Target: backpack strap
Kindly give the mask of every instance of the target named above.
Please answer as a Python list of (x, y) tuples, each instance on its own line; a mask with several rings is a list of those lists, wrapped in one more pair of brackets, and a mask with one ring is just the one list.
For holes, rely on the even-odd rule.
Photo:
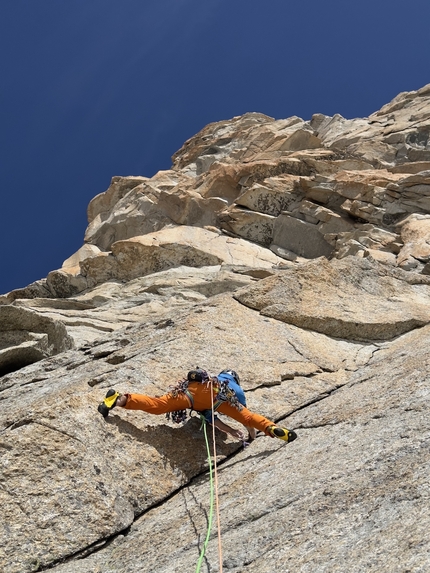
[(214, 403), (213, 407), (213, 411), (216, 412), (221, 405), (226, 401), (224, 400), (217, 399)]
[(194, 410), (194, 400), (192, 395), (188, 389), (189, 388), (185, 388), (181, 391), (185, 394), (189, 401), (191, 410)]

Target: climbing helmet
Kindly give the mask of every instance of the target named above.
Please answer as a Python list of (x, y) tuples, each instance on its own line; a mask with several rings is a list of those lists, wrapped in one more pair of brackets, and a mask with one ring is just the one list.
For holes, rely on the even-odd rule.
[(207, 372), (204, 370), (198, 367), (194, 370), (192, 370), (188, 372), (187, 377), (188, 382), (205, 382), (209, 380), (209, 376)]

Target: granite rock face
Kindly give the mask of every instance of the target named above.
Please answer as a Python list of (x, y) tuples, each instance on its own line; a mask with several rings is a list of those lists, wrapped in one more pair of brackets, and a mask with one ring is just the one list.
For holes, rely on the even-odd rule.
[(357, 259), (349, 258), (329, 262), (325, 259), (319, 259), (284, 272), (235, 294), (236, 299), (250, 307), (258, 310), (264, 315), (316, 332), (321, 332), (333, 337), (355, 340), (388, 340), (421, 326), (428, 324), (430, 320), (430, 308), (429, 303), (430, 283), (419, 285), (410, 285), (400, 273), (393, 272), (391, 268), (367, 259)]
[[(429, 563), (429, 543), (428, 539), (429, 501), (428, 475), (429, 469), (428, 441), (429, 437), (427, 368), (425, 364), (429, 334), (428, 326), (424, 331), (406, 334), (391, 345), (380, 349), (370, 363), (351, 374), (348, 383), (324, 398), (290, 416), (287, 423), (296, 427), (300, 437), (291, 446), (261, 438), (224, 462), (219, 470), (219, 487), (223, 558), (223, 570), (236, 573), (271, 573), (275, 571), (332, 571), (336, 573), (370, 571), (426, 571)], [(81, 561), (76, 561), (54, 568), (59, 573), (87, 573), (141, 570), (163, 572), (193, 570), (198, 559), (207, 525), (209, 490), (208, 475), (197, 478), (165, 503), (137, 519), (125, 536), (120, 536), (110, 545)], [(216, 531), (209, 541), (204, 570), (219, 571)]]
[[(45, 278), (0, 297), (0, 569), (6, 573), (26, 573), (48, 570), (60, 573), (169, 573), (195, 570), (209, 522), (210, 480), (204, 434), (196, 412), (179, 426), (163, 417), (115, 408), (105, 421), (96, 410), (108, 389), (161, 396), (197, 364), (215, 374), (227, 367), (239, 372), (249, 408), (298, 433), (298, 439), (290, 444), (260, 435), (248, 447), (217, 430), (215, 436), (223, 571), (231, 573), (424, 572), (430, 569), (430, 454), (429, 450), (430, 236), (430, 85), (415, 92), (405, 92), (367, 118), (353, 119), (317, 114), (307, 121), (297, 117), (277, 120), (256, 112), (206, 126), (173, 156), (172, 168), (152, 176), (114, 177), (108, 190), (90, 201), (84, 245)], [(216, 521), (214, 523), (200, 571), (220, 572)]]
[(68, 334), (63, 322), (42, 316), (34, 311), (9, 305), (0, 307), (0, 375), (17, 370), (22, 367), (67, 350), (73, 348), (74, 344), (72, 339)]

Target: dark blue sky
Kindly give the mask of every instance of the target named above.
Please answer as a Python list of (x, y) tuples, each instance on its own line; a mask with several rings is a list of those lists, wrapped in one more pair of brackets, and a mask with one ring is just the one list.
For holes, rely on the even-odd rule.
[(348, 118), (368, 116), (402, 91), (412, 91), (430, 82), (429, 47), (430, 4), (427, 0), (364, 0), (354, 3), (335, 0), (91, 0), (2, 0), (0, 10), (0, 113), (1, 249), (0, 294), (46, 276), (82, 245), (86, 222), (86, 206), (93, 196), (106, 190), (113, 175), (151, 175), (171, 166), (170, 156), (189, 138), (209, 123), (254, 110), (279, 119), (296, 115), (308, 120), (313, 113), (340, 114)]

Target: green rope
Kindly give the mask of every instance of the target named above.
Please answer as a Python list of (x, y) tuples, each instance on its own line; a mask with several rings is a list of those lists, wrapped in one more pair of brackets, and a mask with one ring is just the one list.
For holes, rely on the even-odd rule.
[(203, 416), (201, 416), (205, 439), (208, 457), (209, 468), (210, 472), (210, 504), (209, 521), (208, 528), (206, 536), (200, 556), (197, 564), (196, 573), (199, 573), (209, 539), (210, 535), (213, 518), (214, 492), (213, 484), (212, 469), (211, 457), (209, 444), (207, 436), (206, 427), (206, 422)]

